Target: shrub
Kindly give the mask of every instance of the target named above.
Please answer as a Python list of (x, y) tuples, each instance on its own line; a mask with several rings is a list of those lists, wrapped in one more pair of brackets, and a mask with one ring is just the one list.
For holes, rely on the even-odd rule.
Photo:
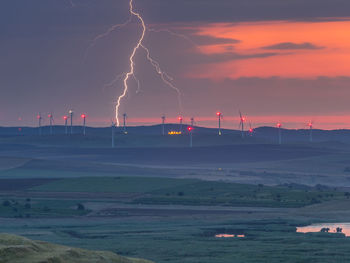
[(7, 207), (11, 205), (10, 201), (8, 200), (4, 200), (2, 204), (3, 206)]
[(82, 210), (80, 211), (85, 210), (85, 208), (83, 204), (79, 203), (78, 205), (77, 203), (77, 210)]

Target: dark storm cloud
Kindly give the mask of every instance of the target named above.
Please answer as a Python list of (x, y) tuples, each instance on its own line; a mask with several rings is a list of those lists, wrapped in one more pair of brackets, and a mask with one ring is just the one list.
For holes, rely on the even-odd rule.
[(154, 22), (192, 22), (196, 21), (201, 22), (233, 22), (248, 21), (271, 20), (314, 20), (334, 18), (340, 18), (349, 16), (350, 5), (350, 1), (346, 0), (253, 0), (175, 0), (139, 0), (136, 5), (141, 9), (147, 9), (147, 20), (151, 20)]
[(232, 46), (241, 42), (241, 41), (237, 39), (227, 38), (218, 37), (206, 35), (200, 35), (199, 31), (198, 30), (190, 29), (182, 29), (184, 28), (179, 29), (175, 26), (173, 30), (163, 29), (159, 29), (153, 28), (149, 29), (149, 32), (154, 34), (154, 33), (166, 35), (168, 38), (170, 34), (171, 35), (185, 40), (189, 43), (194, 46), (217, 45), (230, 45)]
[[(143, 13), (146, 23), (194, 23), (227, 22), (231, 23), (245, 21), (278, 20), (302, 20), (313, 21), (342, 19), (349, 16), (350, 1), (344, 0), (243, 0), (134, 0), (135, 9)], [(7, 34), (15, 35), (20, 33), (29, 35), (49, 32), (59, 27), (101, 27), (107, 27), (117, 23), (123, 23), (128, 17), (128, 0), (74, 0), (75, 7), (70, 6), (69, 0), (1, 0), (0, 5), (0, 38)]]
[(263, 47), (262, 48), (262, 49), (273, 50), (313, 50), (322, 49), (325, 47), (318, 46), (308, 42), (300, 43), (286, 42), (282, 42), (284, 43), (280, 43)]
[[(265, 53), (243, 54), (232, 52), (227, 52), (223, 53), (211, 54), (194, 53), (186, 55), (189, 56), (189, 61), (193, 64), (205, 64), (218, 63), (231, 61), (240, 60), (259, 58), (263, 58), (270, 57), (282, 54), (278, 53), (269, 52)], [(184, 57), (183, 60), (185, 59)]]
[(0, 0), (0, 38), (13, 37), (37, 37), (44, 36), (67, 37), (83, 31), (88, 31), (92, 29), (102, 30), (116, 23), (122, 23), (128, 19), (128, 1), (118, 0), (75, 0), (75, 7), (71, 6), (69, 0)]
[(192, 35), (191, 38), (196, 44), (201, 45), (212, 45), (231, 44), (236, 44), (240, 42), (239, 40), (227, 38), (218, 38), (210, 36)]

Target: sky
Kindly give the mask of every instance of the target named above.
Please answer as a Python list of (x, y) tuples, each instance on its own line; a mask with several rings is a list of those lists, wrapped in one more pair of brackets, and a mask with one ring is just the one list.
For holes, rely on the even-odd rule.
[[(197, 125), (215, 127), (217, 122), (216, 111), (222, 111), (224, 128), (237, 129), (239, 124), (238, 112), (242, 111), (252, 126), (274, 126), (279, 122), (286, 128), (304, 129), (311, 120), (315, 128), (330, 129), (350, 128), (350, 33), (350, 1), (343, 0), (161, 0), (133, 0), (135, 10), (142, 15), (147, 27), (144, 44), (168, 75), (172, 77), (172, 82), (181, 92), (181, 108), (179, 105), (176, 92), (164, 83), (146, 58), (146, 53), (141, 49), (135, 54), (135, 77), (128, 81), (129, 91), (122, 101), (121, 112), (127, 112), (129, 125), (150, 125), (160, 123), (163, 113), (167, 118), (167, 122), (176, 122), (178, 114), (182, 114), (186, 123), (194, 116)], [(56, 124), (63, 124), (63, 116), (72, 108), (75, 113), (75, 124), (81, 124), (80, 114), (86, 113), (88, 126), (108, 126), (114, 118), (116, 101), (123, 91), (122, 78), (116, 78), (130, 69), (129, 57), (142, 31), (139, 21), (134, 17), (126, 26), (117, 29), (94, 42), (95, 37), (104, 33), (114, 25), (125, 23), (129, 17), (128, 0), (1, 0), (0, 8), (0, 126), (36, 126), (38, 113), (42, 113), (44, 125), (48, 123), (47, 115), (53, 113)]]

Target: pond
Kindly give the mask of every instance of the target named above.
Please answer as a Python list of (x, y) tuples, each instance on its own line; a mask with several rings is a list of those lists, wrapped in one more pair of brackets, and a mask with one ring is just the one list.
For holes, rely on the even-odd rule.
[(342, 233), (346, 236), (349, 237), (350, 235), (350, 223), (322, 223), (318, 224), (313, 224), (308, 226), (298, 227), (297, 228), (297, 232), (303, 233), (318, 232), (338, 233)]

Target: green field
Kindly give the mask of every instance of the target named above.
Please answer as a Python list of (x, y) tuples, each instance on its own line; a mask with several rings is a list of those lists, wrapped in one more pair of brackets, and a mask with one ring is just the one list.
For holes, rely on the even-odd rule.
[[(185, 160), (192, 157), (192, 152), (179, 146), (187, 144), (187, 137), (165, 138), (159, 145), (155, 144), (156, 151), (141, 146), (147, 147), (157, 140), (157, 136), (136, 137), (124, 137), (125, 143), (123, 150), (129, 159), (142, 158), (149, 154), (151, 163), (121, 162), (117, 151), (107, 149), (108, 139), (104, 141), (100, 138), (64, 138), (64, 143), (56, 141), (52, 138), (34, 136), (23, 138), (2, 138), (6, 142), (0, 150), (0, 233), (11, 233), (37, 240), (92, 250), (108, 250), (127, 257), (145, 258), (158, 263), (205, 263), (260, 262), (321, 263), (348, 262), (350, 242), (343, 234), (325, 233), (296, 233), (296, 227), (314, 223), (337, 222), (347, 222), (350, 217), (350, 201), (349, 174), (346, 168), (350, 167), (348, 150), (339, 148), (330, 150), (319, 145), (301, 147), (297, 144), (279, 147), (268, 145), (265, 156), (265, 145), (260, 144), (247, 147), (238, 147), (239, 151), (246, 151), (247, 160), (240, 158), (233, 148), (213, 148), (220, 157), (213, 160), (204, 154), (204, 162), (164, 164), (159, 160), (165, 155), (171, 159)], [(208, 138), (207, 144), (224, 145), (233, 137), (223, 135), (221, 143), (217, 138)], [(215, 238), (217, 234), (245, 235), (244, 237), (226, 238)], [(199, 155), (212, 148), (203, 148), (195, 152)], [(267, 160), (262, 161), (254, 155), (256, 151)], [(227, 154), (233, 154), (233, 158), (220, 162)]]
[(78, 200), (68, 200), (42, 199), (34, 199), (28, 198), (24, 199), (15, 197), (5, 198), (0, 199), (0, 213), (1, 217), (26, 218), (39, 218), (56, 217), (79, 216), (87, 215), (90, 211), (81, 206), (81, 202)]
[(299, 189), (295, 186), (283, 187), (273, 187), (261, 185), (247, 185), (230, 183), (183, 179), (123, 177), (106, 177), (92, 178), (86, 178), (64, 179), (55, 181), (32, 188), (31, 191), (52, 192), (62, 192), (121, 193), (132, 193), (143, 194), (142, 196), (133, 200), (132, 203), (151, 204), (161, 204), (166, 205), (170, 204), (189, 205), (212, 205), (235, 206), (251, 206), (274, 207), (300, 207), (332, 200), (343, 200), (349, 196), (343, 192), (335, 191), (330, 188), (319, 189), (315, 188), (311, 188)]
[[(138, 222), (131, 219), (112, 223), (102, 221), (79, 223), (66, 221), (62, 224), (56, 221), (57, 223), (41, 221), (40, 225), (29, 223), (26, 229), (18, 229), (2, 226), (0, 231), (9, 231), (35, 239), (43, 240), (90, 249), (108, 250), (130, 257), (143, 257), (159, 263), (172, 262), (176, 263), (185, 262), (199, 262), (203, 263), (222, 262), (226, 263), (237, 262), (311, 262), (315, 263), (348, 262), (350, 241), (341, 234), (329, 234), (325, 233), (305, 234), (295, 233), (295, 224), (303, 222), (283, 220), (238, 220), (210, 222), (196, 219), (178, 220), (174, 221), (165, 219), (149, 222), (151, 221)], [(219, 239), (213, 236), (221, 232), (245, 234), (246, 238)]]

